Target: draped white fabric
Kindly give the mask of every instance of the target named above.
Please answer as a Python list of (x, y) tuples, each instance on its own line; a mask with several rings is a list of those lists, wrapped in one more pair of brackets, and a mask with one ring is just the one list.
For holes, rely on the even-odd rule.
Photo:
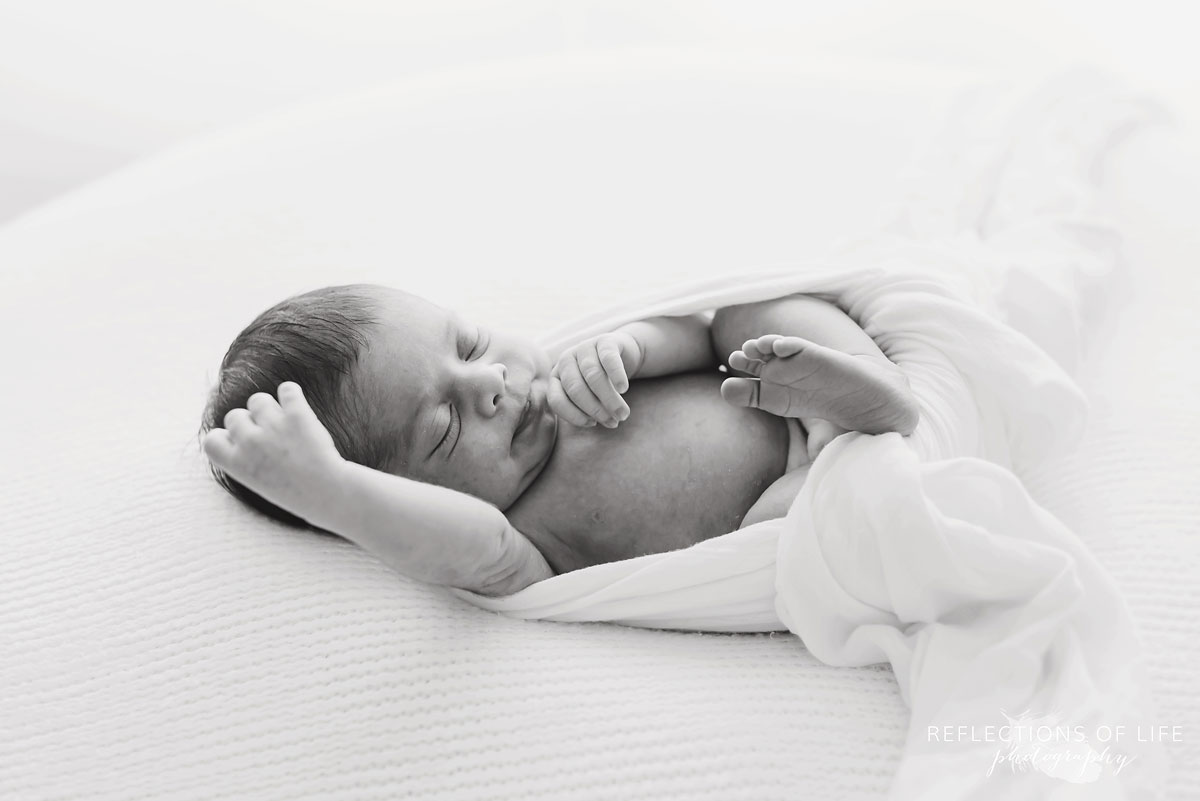
[[(480, 606), (517, 617), (719, 631), (791, 630), (820, 660), (841, 666), (890, 662), (911, 715), (906, 754), (892, 786), (895, 798), (1038, 798), (1077, 791), (1089, 798), (1149, 797), (1162, 782), (1162, 758), (1154, 745), (1128, 740), (1106, 749), (1104, 733), (1148, 728), (1154, 717), (1142, 690), (1140, 655), (1131, 617), (1115, 587), (1074, 533), (1034, 502), (1017, 476), (1077, 443), (1087, 412), (1086, 398), (1068, 374), (1085, 344), (1087, 317), (1118, 269), (1118, 232), (1089, 215), (1088, 199), (1104, 155), (1149, 109), (1081, 76), (1071, 76), (1018, 103), (981, 102), (975, 112), (960, 111), (928, 164), (913, 175), (914, 192), (883, 230), (843, 244), (815, 266), (683, 286), (593, 315), (546, 335), (551, 352), (636, 318), (698, 311), (801, 292), (825, 296), (849, 312), (905, 372), (921, 405), (922, 421), (912, 436), (846, 434), (823, 450), (786, 518), (760, 523), (687, 549), (607, 564), (551, 578), (504, 599), (457, 593)], [(996, 731), (1026, 731), (1011, 720), (1052, 724), (1048, 742), (996, 741)], [(947, 742), (944, 726), (974, 736)], [(999, 752), (1025, 769), (994, 765)]]
[[(482, 63), (471, 73), (392, 85), (219, 131), (46, 206), (0, 229), (1, 303), (10, 391), (0, 396), (6, 419), (0, 595), (0, 797), (102, 800), (465, 798), (664, 801), (880, 799), (898, 774), (910, 719), (954, 720), (930, 707), (952, 688), (906, 708), (890, 667), (829, 667), (790, 633), (728, 637), (603, 625), (541, 624), (494, 614), (397, 575), (353, 544), (290, 529), (252, 514), (214, 485), (194, 439), (198, 413), (229, 339), (264, 308), (293, 292), (359, 280), (404, 287), (482, 322), (533, 334), (629, 297), (698, 278), (812, 260), (821, 274), (847, 265), (847, 252), (883, 241), (871, 235), (824, 258), (835, 237), (876, 230), (871, 214), (896, 193), (895, 174), (961, 77), (945, 70), (912, 72), (891, 61), (866, 66), (801, 52), (790, 67), (762, 53), (606, 52), (518, 65)], [(1114, 155), (1100, 197), (1119, 224), (1130, 269), (1116, 321), (1096, 339), (1053, 340), (1056, 331), (1090, 325), (1079, 268), (1108, 293), (1112, 228), (1088, 222), (1086, 184), (1042, 177), (1089, 174), (1032, 159), (1050, 142), (1072, 157), (1115, 132), (1114, 109), (1078, 90), (1060, 115), (1026, 114), (1022, 155), (989, 172), (1003, 138), (969, 152), (940, 143), (885, 229), (979, 308), (1024, 333), (1063, 365), (1080, 342), (1093, 343), (1076, 378), (1092, 405), (1080, 450), (1015, 475), (1087, 544), (1121, 588), (1134, 615), (1175, 758), (1165, 798), (1200, 798), (1194, 735), (1200, 725), (1200, 605), (1194, 578), (1200, 574), (1200, 378), (1195, 363), (1199, 185), (1192, 131), (1145, 131)], [(669, 565), (658, 570), (665, 618), (718, 620), (740, 572), (776, 569), (778, 537), (759, 528), (704, 543), (744, 562), (685, 598)], [(872, 658), (879, 626), (854, 621), (858, 601), (821, 655)], [(936, 646), (955, 618), (908, 624), (890, 637), (911, 645)], [(908, 774), (950, 749), (914, 727), (904, 763)], [(939, 679), (915, 649), (903, 687), (910, 702)], [(783, 627), (772, 597), (761, 597), (740, 622)], [(981, 106), (1010, 127), (972, 126), (998, 136), (1022, 133), (1003, 102)], [(616, 595), (620, 566), (579, 575)], [(980, 283), (957, 274), (982, 260), (999, 276)], [(828, 603), (862, 592), (849, 571)], [(1053, 789), (1096, 797), (1095, 785), (1061, 781)], [(923, 491), (942, 499), (947, 487), (918, 473)], [(1117, 608), (1102, 640), (1120, 649)], [(1063, 316), (1030, 304), (1073, 300)], [(1089, 686), (1116, 686), (1100, 662)], [(893, 491), (846, 485), (894, 504)], [(1053, 137), (1042, 120), (1076, 120)], [(905, 476), (900, 459), (872, 475)], [(1039, 295), (1019, 281), (1064, 289)]]

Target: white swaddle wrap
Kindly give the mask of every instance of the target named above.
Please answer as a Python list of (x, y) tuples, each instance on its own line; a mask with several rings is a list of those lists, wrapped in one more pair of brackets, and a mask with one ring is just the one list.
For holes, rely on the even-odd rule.
[[(1085, 423), (1086, 398), (1070, 376), (1086, 329), (1086, 296), (1105, 285), (1117, 265), (1116, 233), (1085, 216), (1095, 166), (1119, 133), (1144, 110), (1075, 77), (1036, 94), (980, 145), (956, 128), (939, 145), (935, 165), (917, 176), (917, 190), (886, 231), (837, 247), (815, 268), (707, 280), (601, 312), (550, 334), (543, 341), (553, 355), (584, 338), (654, 315), (683, 314), (802, 292), (827, 297), (854, 318), (908, 377), (921, 408), (921, 422), (912, 436), (846, 434), (821, 452), (788, 514), (678, 551), (640, 557), (557, 576), (500, 599), (454, 591), (479, 606), (516, 617), (562, 621), (609, 621), (635, 626), (721, 631), (792, 630), (821, 661), (842, 666), (889, 662), (912, 715), (906, 754), (893, 786), (894, 798), (1070, 798), (1150, 798), (1162, 779), (1158, 752), (1133, 734), (1153, 720), (1141, 688), (1137, 639), (1124, 601), (1077, 536), (1032, 500), (1016, 475), (1075, 444)], [(1023, 715), (1051, 726), (1052, 739), (1018, 743), (1025, 729), (1003, 726)]]

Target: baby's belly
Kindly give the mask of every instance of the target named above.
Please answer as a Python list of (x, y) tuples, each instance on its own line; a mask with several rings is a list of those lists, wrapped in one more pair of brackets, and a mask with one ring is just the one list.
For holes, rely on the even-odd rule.
[(510, 520), (534, 542), (557, 572), (680, 548), (735, 530), (762, 492), (785, 471), (788, 441), (785, 420), (762, 412), (729, 406), (718, 394), (724, 375), (715, 372), (634, 381), (625, 396), (632, 414), (617, 429), (577, 428), (561, 421), (555, 451), (538, 480), (508, 512)]

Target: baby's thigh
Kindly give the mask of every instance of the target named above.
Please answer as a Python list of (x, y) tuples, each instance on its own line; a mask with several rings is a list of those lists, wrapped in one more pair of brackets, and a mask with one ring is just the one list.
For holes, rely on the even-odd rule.
[(810, 464), (805, 463), (782, 476), (769, 486), (746, 514), (738, 528), (743, 528), (761, 521), (785, 517), (801, 489), (808, 475)]
[[(714, 350), (724, 364), (732, 352), (739, 350), (746, 341), (767, 334), (776, 334), (814, 339), (812, 322), (814, 306), (833, 306), (831, 297), (820, 295), (793, 294), (788, 296), (717, 309), (712, 322), (710, 332)], [(820, 343), (835, 347), (835, 343)]]

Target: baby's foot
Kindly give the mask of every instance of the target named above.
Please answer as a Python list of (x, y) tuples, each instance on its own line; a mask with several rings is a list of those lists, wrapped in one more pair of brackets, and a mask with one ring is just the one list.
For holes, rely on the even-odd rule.
[(758, 408), (779, 416), (821, 418), (849, 430), (870, 433), (898, 432), (909, 434), (917, 424), (918, 410), (906, 379), (896, 366), (883, 357), (852, 355), (799, 338), (769, 334), (748, 341), (728, 358), (730, 367), (755, 378), (729, 378), (721, 385), (722, 396), (734, 405)]

